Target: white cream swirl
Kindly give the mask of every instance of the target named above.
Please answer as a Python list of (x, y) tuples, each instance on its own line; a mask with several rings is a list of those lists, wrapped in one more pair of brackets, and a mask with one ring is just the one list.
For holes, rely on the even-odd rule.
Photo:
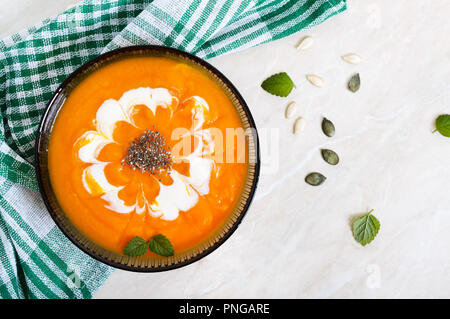
[[(174, 170), (170, 173), (173, 183), (169, 185), (164, 185), (158, 181), (160, 188), (159, 193), (153, 202), (148, 202), (142, 186), (137, 196), (135, 204), (128, 206), (119, 198), (118, 193), (125, 186), (114, 186), (106, 179), (105, 168), (108, 162), (99, 161), (98, 156), (103, 147), (114, 142), (113, 135), (116, 124), (122, 120), (136, 126), (132, 119), (134, 105), (146, 105), (155, 115), (157, 107), (170, 108), (174, 100), (179, 101), (165, 88), (137, 88), (124, 93), (119, 100), (110, 99), (104, 102), (97, 110), (95, 124), (97, 130), (85, 132), (74, 145), (79, 147), (78, 152), (78, 158), (83, 162), (91, 164), (83, 170), (82, 181), (85, 189), (94, 196), (99, 196), (107, 202), (106, 208), (119, 213), (128, 213), (135, 211), (139, 214), (148, 211), (150, 215), (166, 220), (175, 220), (178, 216), (180, 211), (187, 211), (196, 205), (199, 199), (199, 195), (205, 195), (209, 193), (209, 181), (214, 161), (203, 156), (213, 152), (214, 146), (209, 130), (202, 128), (205, 121), (205, 115), (209, 110), (209, 106), (203, 98), (195, 96), (188, 99), (193, 101), (191, 134), (198, 138), (199, 142), (195, 150), (183, 159), (190, 163), (189, 176), (182, 175)], [(139, 195), (142, 200), (140, 206), (137, 199)]]

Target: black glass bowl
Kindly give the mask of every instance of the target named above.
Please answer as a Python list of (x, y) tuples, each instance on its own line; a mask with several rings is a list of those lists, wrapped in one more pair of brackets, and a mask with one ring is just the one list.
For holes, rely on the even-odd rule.
[[(255, 191), (259, 175), (260, 165), (258, 134), (251, 114), (244, 100), (232, 83), (220, 72), (210, 64), (191, 54), (178, 50), (166, 47), (149, 45), (123, 48), (106, 53), (83, 65), (67, 78), (57, 90), (48, 105), (42, 117), (37, 133), (35, 153), (36, 165), (36, 170), (40, 191), (46, 206), (56, 224), (67, 237), (80, 249), (94, 258), (108, 265), (125, 270), (143, 272), (154, 272), (175, 269), (189, 264), (200, 259), (215, 250), (231, 236), (238, 226), (247, 212)], [(137, 56), (165, 57), (178, 60), (202, 71), (220, 87), (221, 87), (233, 104), (241, 119), (243, 128), (250, 132), (247, 136), (248, 170), (244, 188), (237, 204), (223, 225), (212, 234), (208, 239), (191, 249), (170, 257), (162, 257), (158, 256), (150, 257), (131, 257), (113, 252), (102, 247), (88, 238), (73, 225), (60, 206), (51, 185), (48, 167), (48, 145), (54, 123), (60, 110), (69, 94), (83, 79), (94, 71), (105, 65), (124, 58)]]

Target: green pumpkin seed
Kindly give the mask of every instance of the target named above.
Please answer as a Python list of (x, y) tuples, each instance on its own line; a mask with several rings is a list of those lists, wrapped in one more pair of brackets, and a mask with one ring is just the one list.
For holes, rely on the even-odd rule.
[(317, 172), (313, 172), (313, 173), (308, 174), (305, 178), (306, 183), (311, 184), (309, 185), (316, 186), (321, 185), (326, 179), (326, 177), (321, 174)]
[(325, 161), (331, 165), (337, 165), (339, 162), (339, 157), (336, 152), (333, 151), (328, 149), (322, 149), (321, 152), (322, 156)]
[(348, 83), (348, 87), (350, 91), (355, 92), (359, 90), (360, 86), (360, 76), (358, 72), (357, 74), (353, 75)]
[(329, 120), (326, 118), (324, 118), (322, 122), (322, 129), (323, 131), (326, 136), (330, 137), (334, 136), (335, 132), (335, 127), (333, 123)]

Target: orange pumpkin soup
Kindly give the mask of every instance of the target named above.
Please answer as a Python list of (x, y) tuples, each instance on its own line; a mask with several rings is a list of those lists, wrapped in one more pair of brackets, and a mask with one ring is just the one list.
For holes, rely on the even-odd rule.
[(105, 248), (121, 254), (131, 237), (138, 236), (147, 239), (157, 234), (162, 234), (170, 240), (176, 253), (192, 248), (206, 239), (225, 222), (240, 197), (247, 173), (246, 154), (242, 154), (233, 136), (231, 144), (225, 142), (229, 129), (242, 129), (241, 121), (233, 105), (221, 88), (200, 71), (186, 64), (169, 58), (149, 57), (136, 57), (123, 59), (104, 66), (92, 73), (73, 89), (60, 111), (53, 127), (49, 144), (49, 168), (51, 183), (59, 203), (72, 223), (89, 238)]

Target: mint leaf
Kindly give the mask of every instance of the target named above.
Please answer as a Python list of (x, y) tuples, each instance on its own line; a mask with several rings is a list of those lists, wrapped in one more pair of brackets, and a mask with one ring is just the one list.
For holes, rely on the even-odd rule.
[(282, 73), (275, 74), (271, 76), (262, 82), (261, 87), (270, 94), (282, 97), (287, 97), (293, 89), (294, 84), (290, 77), (284, 72), (280, 72)]
[(149, 240), (149, 249), (156, 254), (167, 257), (169, 256), (173, 256), (174, 252), (174, 249), (169, 239), (163, 235), (159, 234), (154, 236)]
[(380, 223), (376, 217), (371, 214), (373, 210), (370, 210), (367, 214), (360, 217), (353, 221), (353, 233), (355, 240), (359, 242), (360, 244), (364, 246), (372, 241), (376, 236), (380, 228)]
[(128, 243), (124, 249), (124, 254), (128, 256), (135, 257), (140, 256), (145, 254), (147, 250), (147, 242), (142, 238), (138, 236), (136, 236), (131, 239)]
[(439, 131), (439, 133), (446, 137), (450, 137), (450, 115), (446, 114), (445, 114), (438, 116), (435, 123), (436, 127), (436, 128), (433, 132)]

